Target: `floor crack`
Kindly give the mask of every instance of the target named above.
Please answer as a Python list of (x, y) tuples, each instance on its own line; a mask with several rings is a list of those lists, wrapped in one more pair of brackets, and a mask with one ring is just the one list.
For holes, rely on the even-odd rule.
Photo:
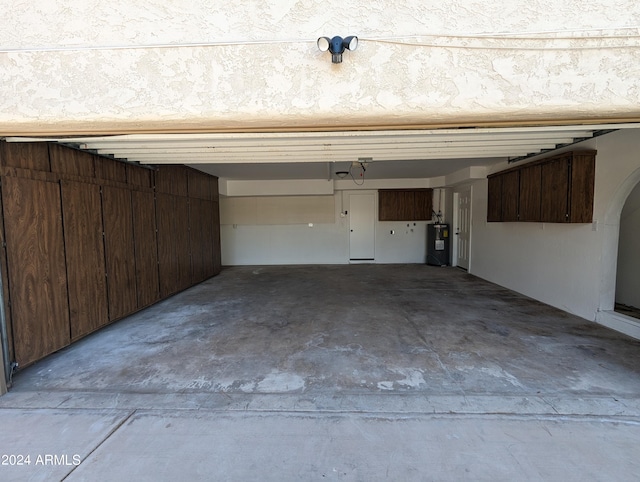
[(86, 460), (100, 447), (119, 429), (137, 412), (137, 408), (133, 410), (129, 411), (129, 413), (106, 434), (103, 438), (83, 459), (80, 463), (72, 468), (65, 476), (61, 481), (67, 480), (67, 479), (77, 468), (81, 466), (84, 461)]

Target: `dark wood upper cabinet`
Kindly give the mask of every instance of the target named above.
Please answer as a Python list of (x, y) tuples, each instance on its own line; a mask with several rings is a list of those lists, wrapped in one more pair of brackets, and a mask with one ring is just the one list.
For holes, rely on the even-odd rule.
[(136, 166), (131, 164), (125, 164), (127, 181), (129, 185), (141, 187), (147, 189), (153, 189), (153, 170), (145, 168)]
[(518, 213), (519, 209), (518, 202), (519, 182), (520, 178), (519, 171), (512, 171), (503, 175), (502, 186), (502, 221), (509, 222), (518, 221)]
[(14, 143), (0, 142), (0, 163), (2, 166), (19, 168), (40, 171), (50, 171), (49, 150), (49, 145), (43, 142), (33, 143)]
[(566, 157), (553, 160), (542, 165), (542, 172), (541, 221), (546, 222), (560, 223), (568, 221), (568, 207), (569, 165)]
[(429, 190), (413, 191), (413, 198), (414, 214), (415, 220), (432, 220), (433, 192), (430, 188)]
[[(517, 167), (491, 175), (488, 179), (488, 205), (487, 218), (488, 222), (499, 221), (520, 221), (566, 223), (591, 223), (593, 214), (595, 167), (596, 151), (571, 151), (525, 165)], [(518, 188), (515, 190), (515, 175), (519, 176)]]
[(379, 208), (379, 221), (411, 221), (432, 220), (432, 207), (433, 189), (401, 190), (378, 190), (379, 196), (378, 202)]
[(109, 180), (123, 183), (127, 183), (127, 165), (123, 162), (97, 156), (95, 156), (95, 178), (103, 180)]
[(378, 202), (379, 212), (379, 221), (387, 221), (396, 220), (398, 216), (400, 201), (400, 192), (396, 191), (379, 191), (379, 198)]
[(570, 212), (569, 215), (569, 222), (580, 223), (591, 223), (593, 220), (593, 213), (595, 178), (595, 152), (579, 152), (572, 155), (571, 166), (571, 179), (569, 201)]
[(188, 179), (188, 193), (190, 198), (194, 198), (210, 200), (211, 198), (211, 189), (209, 175), (195, 169), (190, 169), (187, 171)]
[(49, 148), (51, 168), (52, 173), (65, 174), (89, 178), (93, 178), (95, 173), (94, 162), (96, 156), (86, 152), (55, 144), (51, 144)]
[(155, 186), (157, 192), (182, 196), (188, 196), (188, 174), (189, 170), (187, 167), (180, 165), (162, 165), (155, 171)]
[(519, 221), (539, 222), (541, 219), (541, 165), (526, 166), (520, 170), (519, 210)]

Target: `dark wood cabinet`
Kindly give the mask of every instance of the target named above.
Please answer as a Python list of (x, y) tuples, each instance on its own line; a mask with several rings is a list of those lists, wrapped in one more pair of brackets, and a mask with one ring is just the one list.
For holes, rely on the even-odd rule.
[(189, 198), (182, 196), (175, 196), (174, 213), (175, 229), (172, 235), (174, 237), (177, 260), (177, 288), (179, 292), (191, 286), (192, 286), (191, 261), (190, 229), (189, 208)]
[(0, 140), (1, 200), (0, 205), (0, 271), (7, 282), (3, 284), (10, 359), (24, 367), (114, 321), (220, 272), (220, 235), (217, 178), (182, 165), (162, 166), (155, 171), (60, 145), (47, 143), (8, 143)]
[(519, 211), (518, 221), (526, 221), (537, 222), (541, 220), (541, 194), (542, 190), (541, 179), (541, 165), (526, 166), (520, 170)]
[(559, 223), (568, 221), (569, 171), (569, 167), (566, 158), (559, 158), (546, 163), (541, 166), (542, 193), (541, 198), (541, 221), (546, 222)]
[(106, 264), (109, 307), (109, 320), (114, 321), (132, 313), (137, 310), (136, 258), (134, 245), (133, 214), (131, 196), (131, 191), (127, 189), (105, 186), (102, 190)]
[(103, 226), (100, 189), (99, 185), (76, 182), (62, 181), (62, 199), (64, 226), (64, 235), (68, 280), (70, 322), (71, 340), (77, 340), (109, 322), (108, 314), (105, 259), (104, 255)]
[(56, 144), (51, 144), (49, 148), (51, 171), (57, 173), (92, 178), (95, 173), (95, 165), (94, 167), (95, 156), (89, 153), (78, 150), (72, 149)]
[(139, 191), (132, 191), (133, 224), (134, 234), (137, 295), (137, 308), (143, 308), (152, 304), (160, 299), (158, 280), (158, 257), (156, 231), (155, 201), (153, 192)]
[(396, 189), (392, 190), (378, 190), (379, 221), (411, 221), (432, 220), (432, 207), (433, 189), (415, 189), (413, 190)]
[(49, 150), (49, 144), (43, 142), (29, 143), (12, 143), (0, 142), (0, 162), (2, 166), (19, 168), (37, 171), (50, 171)]
[(413, 192), (414, 220), (432, 220), (433, 192), (430, 188), (429, 190), (417, 190)]
[(70, 340), (68, 295), (67, 290), (67, 270), (65, 264), (65, 247), (62, 222), (60, 187), (58, 183), (48, 182), (15, 177), (2, 176), (2, 199), (9, 280), (9, 290), (11, 301), (11, 319), (9, 325), (12, 329), (15, 360), (20, 366), (25, 366), (69, 344)]
[(509, 222), (518, 221), (519, 203), (519, 195), (518, 197), (520, 178), (519, 171), (514, 171), (506, 173), (502, 177), (502, 221)]
[(570, 172), (571, 178), (569, 200), (569, 222), (578, 223), (591, 223), (593, 220), (593, 212), (595, 181), (595, 152), (578, 152), (573, 154), (571, 161)]
[(491, 222), (505, 222), (518, 221), (519, 205), (519, 199), (520, 173), (517, 171), (510, 171), (492, 176), (488, 180), (488, 197), (487, 220)]
[(379, 221), (392, 221), (400, 219), (404, 216), (403, 197), (404, 192), (400, 191), (379, 191), (379, 198), (378, 202), (379, 210)]
[(178, 291), (178, 265), (176, 253), (175, 240), (173, 236), (174, 229), (174, 196), (170, 194), (158, 193), (156, 196), (156, 218), (157, 230), (159, 281), (160, 295), (163, 299)]
[[(488, 179), (488, 203), (487, 218), (488, 222), (505, 221), (520, 221), (566, 223), (588, 223), (592, 221), (593, 210), (596, 151), (571, 151), (529, 164), (517, 167), (491, 175)], [(516, 175), (518, 180), (516, 189)]]

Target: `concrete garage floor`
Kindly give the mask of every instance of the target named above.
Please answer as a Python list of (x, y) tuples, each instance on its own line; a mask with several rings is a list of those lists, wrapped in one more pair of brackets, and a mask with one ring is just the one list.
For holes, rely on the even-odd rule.
[[(7, 464), (0, 460), (0, 480), (637, 480), (640, 468), (640, 342), (453, 269), (416, 265), (348, 265), (342, 266), (240, 267), (224, 269), (221, 275), (106, 328), (16, 374), (12, 390), (0, 399), (0, 448)], [(18, 456), (30, 455), (30, 465), (16, 466)]]

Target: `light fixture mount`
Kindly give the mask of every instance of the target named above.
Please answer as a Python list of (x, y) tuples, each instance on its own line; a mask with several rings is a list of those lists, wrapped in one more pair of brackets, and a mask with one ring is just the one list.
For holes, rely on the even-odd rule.
[(323, 37), (318, 38), (317, 43), (318, 49), (323, 52), (329, 50), (332, 55), (332, 63), (342, 63), (342, 55), (345, 49), (353, 51), (357, 48), (358, 42), (358, 36), (349, 36), (343, 39), (341, 36), (334, 36), (333, 38)]

